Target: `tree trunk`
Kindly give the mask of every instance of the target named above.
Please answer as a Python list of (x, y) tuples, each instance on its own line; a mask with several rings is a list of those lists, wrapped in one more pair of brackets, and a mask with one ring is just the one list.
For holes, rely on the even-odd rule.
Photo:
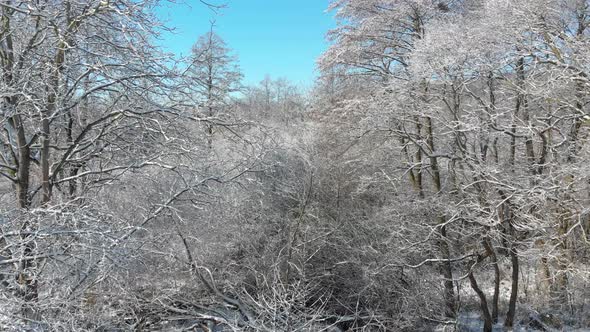
[(16, 182), (15, 184), (16, 188), (16, 196), (18, 209), (29, 209), (31, 201), (29, 193), (30, 179), (30, 166), (31, 164), (30, 147), (26, 139), (24, 128), (19, 115), (16, 115), (11, 118), (11, 124), (16, 131), (17, 135), (18, 163)]
[[(447, 241), (447, 237), (446, 226), (443, 225), (446, 221), (444, 217), (440, 217), (439, 222), (441, 225), (441, 231), (440, 250), (442, 255), (445, 260), (441, 267), (444, 280), (444, 295), (446, 306), (446, 317), (456, 317), (456, 312), (457, 308), (453, 283), (452, 266), (449, 260), (450, 256), (450, 250)], [(442, 191), (442, 185), (437, 157), (431, 155), (435, 153), (435, 145), (432, 119), (428, 116), (426, 119), (426, 127), (427, 137), (426, 139), (431, 156), (429, 157), (430, 165), (432, 172), (432, 177), (436, 192), (439, 193)]]
[(480, 306), (482, 314), (484, 321), (484, 325), (483, 332), (492, 332), (493, 325), (492, 318), (489, 311), (487, 301), (485, 295), (479, 286), (478, 287), (477, 281), (472, 271), (470, 271), (468, 275), (472, 289), (475, 291), (479, 298), (480, 302)]
[(54, 66), (51, 70), (51, 80), (48, 89), (47, 106), (44, 113), (42, 111), (41, 128), (41, 158), (42, 188), (42, 204), (47, 205), (51, 199), (52, 186), (49, 179), (50, 171), (50, 131), (50, 120), (56, 112), (57, 108), (57, 94), (60, 87), (60, 76), (64, 66), (67, 44), (63, 41), (58, 44), (54, 61)]
[(505, 327), (509, 328), (513, 327), (514, 319), (516, 312), (516, 304), (518, 296), (519, 270), (519, 262), (516, 249), (513, 244), (510, 249), (510, 255), (512, 267), (512, 279), (511, 292), (509, 302), (509, 308), (506, 317), (505, 323)]
[(494, 290), (492, 304), (492, 310), (491, 317), (494, 324), (498, 321), (498, 315), (500, 284), (500, 279), (501, 275), (497, 257), (496, 253), (491, 244), (489, 239), (485, 239), (484, 244), (487, 254), (491, 257), (492, 261), (492, 265), (494, 269)]
[[(417, 187), (419, 191), (419, 197), (424, 199), (424, 194), (422, 170), (423, 165), (422, 164), (422, 151), (420, 147), (417, 147), (415, 155), (417, 167), (417, 171), (415, 175), (416, 183)], [(419, 139), (421, 139), (422, 126), (421, 121), (419, 117), (415, 117), (416, 125), (416, 132)]]
[[(441, 226), (441, 236), (442, 238), (439, 245), (442, 256), (445, 261), (442, 263), (441, 268), (444, 286), (444, 297), (446, 306), (445, 311), (445, 316), (451, 318), (455, 318), (457, 309), (454, 288), (453, 283), (452, 266), (449, 260), (450, 256), (450, 251), (446, 239), (447, 235), (445, 226)], [(444, 218), (441, 217), (441, 222), (444, 222)]]

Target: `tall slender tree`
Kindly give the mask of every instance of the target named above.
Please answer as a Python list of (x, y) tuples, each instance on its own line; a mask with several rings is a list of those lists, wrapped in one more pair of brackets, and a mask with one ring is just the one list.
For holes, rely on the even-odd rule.
[[(211, 29), (211, 31), (198, 38), (197, 42), (193, 45), (189, 68), (187, 72), (193, 85), (191, 88), (194, 92), (200, 108), (203, 115), (211, 120), (220, 115), (227, 110), (233, 93), (238, 92), (241, 87), (242, 74), (237, 63), (237, 58), (227, 46), (223, 39)], [(208, 145), (211, 149), (214, 133), (212, 121), (208, 121), (206, 129), (208, 134)]]

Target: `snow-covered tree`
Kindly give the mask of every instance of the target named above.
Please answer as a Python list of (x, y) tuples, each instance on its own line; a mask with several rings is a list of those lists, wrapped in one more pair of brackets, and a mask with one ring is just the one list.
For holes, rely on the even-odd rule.
[[(352, 138), (359, 145), (371, 133), (390, 132), (391, 153), (404, 163), (391, 168), (413, 188), (419, 200), (436, 211), (436, 218), (418, 223), (425, 229), (433, 229), (423, 235), (430, 240), (438, 233), (438, 254), (434, 251), (422, 262), (438, 262), (442, 268), (447, 300), (447, 316), (453, 317), (453, 283), (466, 276), (480, 301), (488, 332), (499, 314), (501, 255), (510, 258), (511, 284), (505, 326), (514, 324), (522, 263), (539, 268), (552, 283), (553, 294), (564, 302), (572, 259), (549, 249), (556, 248), (568, 252), (574, 243), (581, 243), (586, 212), (587, 171), (578, 163), (585, 150), (587, 89), (586, 67), (588, 26), (588, 5), (586, 1), (528, 1), (516, 3), (508, 1), (388, 1), (344, 0), (333, 2), (332, 8), (341, 22), (331, 33), (333, 44), (320, 60), (320, 67), (328, 74), (338, 68), (344, 68), (347, 75), (366, 77), (365, 94), (338, 103), (343, 124), (353, 123), (364, 139)], [(493, 279), (493, 299), (489, 302), (475, 275), (486, 270), (482, 265), (490, 261)]]
[[(237, 58), (227, 46), (223, 40), (218, 34), (212, 30), (199, 38), (192, 48), (188, 73), (192, 84), (191, 91), (196, 94), (196, 98), (199, 103), (199, 107), (204, 111), (204, 115), (212, 120), (228, 109), (231, 100), (232, 94), (240, 90), (242, 76), (237, 62)], [(213, 135), (213, 126), (210, 121), (207, 127), (209, 146), (211, 146)]]

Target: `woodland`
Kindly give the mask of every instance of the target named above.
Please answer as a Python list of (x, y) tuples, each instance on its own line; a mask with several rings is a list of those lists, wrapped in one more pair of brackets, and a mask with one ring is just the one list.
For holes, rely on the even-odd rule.
[[(319, 76), (311, 89), (304, 89), (283, 78), (268, 76), (257, 85), (244, 85), (237, 55), (214, 29), (197, 37), (190, 55), (182, 58), (163, 51), (157, 40), (172, 28), (158, 21), (156, 10), (165, 0), (0, 0), (0, 331), (329, 331), (585, 331), (590, 323), (590, 0), (331, 0), (328, 8), (337, 26), (326, 34), (330, 46), (317, 61)], [(196, 2), (214, 11), (225, 10), (215, 3)]]

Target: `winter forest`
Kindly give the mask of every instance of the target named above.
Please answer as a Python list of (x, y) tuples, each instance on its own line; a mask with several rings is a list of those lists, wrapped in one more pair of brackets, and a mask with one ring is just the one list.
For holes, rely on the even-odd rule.
[[(154, 14), (164, 0), (0, 0), (0, 331), (263, 331), (267, 332), (426, 331), (589, 331), (590, 319), (590, 0), (326, 0), (326, 9), (333, 17), (335, 28), (325, 33), (329, 46), (316, 61), (318, 77), (307, 90), (272, 73), (258, 84), (244, 84), (238, 55), (213, 28), (194, 38), (191, 54), (181, 57), (165, 52), (156, 40), (170, 28)], [(198, 1), (193, 4), (215, 12), (231, 9), (231, 0), (226, 4)]]

